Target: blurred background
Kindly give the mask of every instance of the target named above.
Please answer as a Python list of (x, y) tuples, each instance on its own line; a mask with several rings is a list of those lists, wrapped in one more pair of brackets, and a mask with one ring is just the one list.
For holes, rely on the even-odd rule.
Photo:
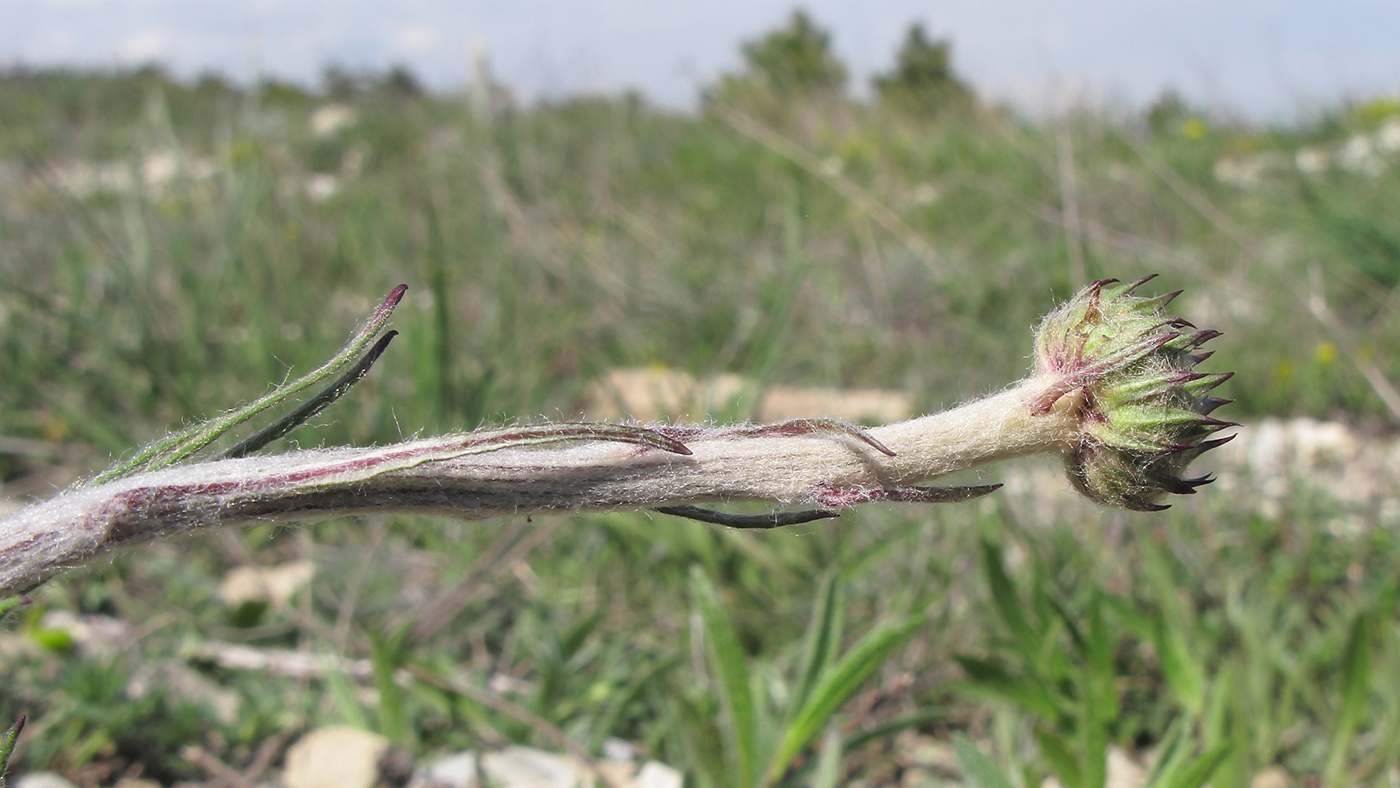
[(0, 1), (0, 512), (49, 495), (174, 426), (214, 414), (326, 359), (394, 284), (411, 286), (393, 324), (402, 334), (366, 381), (289, 444), (338, 445), (545, 419), (771, 419), (829, 414), (875, 424), (998, 390), (1025, 373), (1036, 319), (1089, 280), (1161, 274), (1154, 292), (1186, 289), (1172, 307), (1199, 326), (1224, 330), (1207, 368), (1239, 373), (1222, 390), (1241, 437), (1197, 462), (1219, 482), (1157, 516), (1103, 510), (1080, 501), (1052, 463), (1020, 463), (976, 473), (1007, 488), (982, 502), (942, 508), (866, 507), (829, 522), (754, 534), (634, 512), (481, 522), (372, 517), (223, 533), (140, 549), (48, 584), (0, 625), (0, 722), (29, 714), (16, 769), (55, 772), (80, 785), (299, 783), (291, 753), (329, 725), (359, 729), (379, 759), (362, 777), (397, 785), (451, 753), (501, 757), (514, 744), (617, 770), (613, 784), (640, 784), (639, 769), (690, 785), (1134, 785), (1350, 785), (1400, 782), (1399, 556), (1400, 368), (1400, 57), (1392, 42), (1400, 11), (1386, 3), (945, 3), (708, 3), (249, 3)]

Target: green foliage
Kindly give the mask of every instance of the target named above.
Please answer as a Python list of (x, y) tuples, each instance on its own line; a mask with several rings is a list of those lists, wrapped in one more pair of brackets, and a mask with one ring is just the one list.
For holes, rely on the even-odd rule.
[[(788, 700), (781, 724), (768, 710), (768, 703), (755, 697), (755, 690), (762, 691), (764, 670), (750, 668), (728, 614), (713, 585), (699, 566), (691, 569), (692, 596), (703, 624), (709, 658), (719, 683), (721, 705), (725, 712), (725, 749), (731, 775), (720, 784), (738, 786), (769, 786), (781, 783), (797, 757), (826, 729), (828, 742), (824, 747), (841, 751), (841, 737), (830, 725), (832, 717), (877, 670), (926, 623), (921, 615), (879, 624), (842, 654), (838, 654), (841, 595), (834, 575), (828, 578), (811, 614), (796, 692)], [(826, 750), (817, 761), (816, 771), (829, 774), (838, 771), (839, 757)]]
[(914, 23), (909, 29), (896, 55), (896, 62), (892, 71), (875, 77), (874, 84), (880, 99), (906, 109), (930, 115), (972, 105), (974, 92), (956, 77), (952, 67), (952, 44), (947, 40), (931, 40), (921, 23)]
[(740, 49), (746, 66), (741, 73), (725, 75), (709, 93), (709, 99), (782, 116), (793, 102), (828, 101), (839, 98), (844, 91), (848, 75), (846, 66), (832, 50), (830, 33), (816, 24), (805, 10), (796, 9), (785, 26), (772, 31), (760, 38), (744, 43)]
[(25, 605), (28, 601), (23, 597), (12, 597), (14, 598), (0, 599), (0, 622), (3, 622), (4, 618), (12, 611)]
[[(1061, 130), (1072, 139), (1088, 276), (1152, 273), (1186, 289), (1181, 314), (1225, 331), (1217, 350), (1239, 373), (1234, 414), (1382, 419), (1386, 411), (1329, 332), (1309, 322), (1303, 299), (1321, 295), (1357, 339), (1357, 352), (1397, 379), (1400, 314), (1393, 306), (1396, 181), (1341, 169), (1306, 177), (1290, 164), (1304, 146), (1334, 152), (1389, 118), (1337, 115), (1288, 128), (1254, 129), (1209, 119), (1196, 139), (1184, 133), (1194, 109), (1165, 107), (1154, 135), (1092, 111), (1045, 125), (990, 111), (925, 122), (905, 108), (821, 96), (771, 127), (818, 163), (810, 169), (718, 120), (663, 112), (633, 98), (564, 101), (479, 114), (458, 97), (359, 91), (348, 100), (358, 119), (323, 138), (309, 124), (325, 97), (290, 85), (181, 84), (153, 72), (10, 71), (0, 84), (0, 436), (5, 496), (41, 495), (152, 438), (311, 371), (397, 282), (413, 288), (393, 322), (401, 337), (355, 394), (286, 437), (302, 445), (358, 443), (580, 411), (589, 381), (610, 367), (661, 364), (700, 376), (729, 371), (770, 383), (903, 389), (925, 410), (995, 389), (1025, 372), (1030, 327), (1055, 297), (1073, 292), (1058, 178)], [(888, 744), (901, 729), (955, 742), (966, 782), (982, 785), (1098, 784), (1110, 749), (1156, 753), (1154, 785), (1244, 784), (1272, 765), (1299, 781), (1377, 785), (1400, 763), (1400, 639), (1395, 590), (1400, 558), (1387, 506), (1338, 502), (1296, 478), (1262, 511), (1249, 484), (1199, 495), (1156, 518), (1074, 509), (1066, 492), (935, 511), (874, 507), (792, 533), (744, 534), (632, 513), (469, 524), (369, 517), (293, 530), (273, 525), (131, 554), (35, 592), (36, 608), (118, 620), (140, 635), (116, 654), (100, 655), (72, 629), (14, 612), (1, 616), (0, 720), (30, 719), (15, 767), (196, 779), (179, 751), (195, 743), (242, 769), (267, 738), (340, 721), (387, 732), (421, 756), (510, 741), (558, 748), (544, 729), (434, 684), (388, 680), (409, 667), (491, 688), (594, 754), (613, 735), (686, 772), (691, 785), (831, 784), (892, 775)], [(229, 612), (214, 591), (234, 566), (313, 560), (318, 577), (298, 601)], [(296, 679), (223, 667), (194, 648), (229, 639), (254, 648), (367, 658), (373, 670)], [(160, 151), (177, 150), (189, 174), (152, 188), (76, 187), (81, 164), (135, 171)], [(1248, 252), (1161, 180), (1147, 161), (1169, 168), (1257, 245)], [(232, 724), (178, 696), (174, 676), (191, 673), (238, 701)], [(1261, 153), (1286, 163), (1246, 189), (1216, 178), (1217, 162)], [(855, 185), (936, 252), (925, 260), (847, 195)], [(461, 605), (433, 635), (396, 642), (393, 635), (448, 595)], [(872, 680), (896, 655), (911, 684), (892, 691)], [(305, 184), (315, 174), (335, 177), (336, 192), (312, 199)], [(139, 674), (155, 689), (133, 700), (127, 689)], [(733, 728), (755, 732), (742, 760)], [(722, 667), (714, 633), (732, 634)]]
[(761, 38), (744, 44), (741, 49), (750, 73), (779, 95), (809, 94), (840, 91), (844, 87), (848, 70), (832, 51), (830, 33), (817, 25), (804, 10), (795, 10), (786, 26), (773, 31)]
[(19, 736), (27, 720), (22, 714), (17, 721), (6, 730), (4, 734), (0, 734), (0, 788), (4, 788), (10, 759)]
[(960, 736), (955, 739), (956, 754), (967, 783), (974, 788), (1012, 788), (1013, 783), (1002, 771), (965, 736)]
[[(1015, 587), (1003, 569), (1005, 558), (997, 544), (982, 542), (984, 568), (993, 605), (1011, 637), (997, 659), (959, 658), (969, 678), (964, 690), (974, 695), (1008, 702), (1035, 715), (1034, 738), (1041, 758), (1060, 783), (1068, 788), (1102, 788), (1107, 782), (1108, 749), (1139, 721), (1124, 718), (1118, 688), (1123, 681), (1117, 655), (1123, 652), (1123, 631), (1142, 628), (1137, 615), (1124, 600), (1115, 600), (1095, 588), (1077, 612), (1053, 595), (1037, 562), (1028, 601)], [(1197, 756), (1186, 738), (1179, 720), (1164, 740), (1148, 785), (1200, 788), (1230, 755), (1230, 742), (1221, 741)], [(1204, 690), (1196, 683), (1185, 685), (1179, 674), (1195, 670), (1195, 664), (1183, 657), (1184, 645), (1171, 645), (1160, 636), (1154, 642), (1168, 683), (1189, 720), (1202, 717), (1198, 699)], [(958, 755), (965, 771), (976, 785), (1008, 785), (1008, 780), (966, 739), (959, 742)], [(1119, 614), (1134, 621), (1126, 627), (1111, 619)], [(1163, 630), (1159, 614), (1157, 632)]]

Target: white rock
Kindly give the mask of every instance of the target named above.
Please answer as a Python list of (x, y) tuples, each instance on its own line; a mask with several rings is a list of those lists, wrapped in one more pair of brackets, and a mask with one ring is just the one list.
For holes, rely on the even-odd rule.
[(54, 773), (48, 772), (39, 772), (20, 777), (11, 783), (16, 788), (77, 788), (72, 782)]
[(1378, 176), (1384, 171), (1385, 163), (1377, 156), (1371, 139), (1365, 135), (1356, 135), (1349, 139), (1341, 149), (1337, 156), (1337, 160), (1342, 167), (1354, 173), (1371, 176)]
[(463, 752), (455, 755), (448, 756), (419, 771), (409, 783), (409, 788), (476, 788), (478, 766), (476, 754), (469, 752)]
[(1320, 174), (1330, 167), (1331, 157), (1328, 152), (1318, 147), (1310, 146), (1299, 149), (1295, 155), (1295, 164), (1299, 172), (1309, 175)]
[(483, 770), (490, 781), (501, 788), (581, 788), (588, 783), (583, 767), (572, 759), (528, 747), (512, 746), (500, 752), (488, 754), (483, 757)]
[(1144, 768), (1125, 751), (1117, 747), (1110, 747), (1107, 759), (1107, 788), (1141, 788), (1146, 785), (1148, 774)]
[(310, 124), (313, 134), (318, 137), (330, 136), (338, 131), (355, 123), (359, 117), (354, 109), (346, 105), (340, 104), (328, 104), (317, 109), (311, 117)]
[(1376, 147), (1386, 153), (1395, 153), (1400, 152), (1400, 118), (1392, 118), (1377, 131), (1374, 137)]
[(372, 788), (378, 778), (378, 762), (388, 746), (388, 739), (369, 732), (344, 726), (333, 726), (315, 730), (307, 734), (288, 750), (283, 780), (287, 788)]
[(304, 186), (307, 196), (314, 202), (323, 202), (336, 194), (340, 190), (339, 182), (336, 176), (325, 173), (314, 173), (306, 178)]
[[(700, 382), (683, 371), (653, 368), (617, 368), (606, 372), (589, 386), (585, 411), (589, 418), (602, 420), (630, 418), (646, 421), (683, 418), (698, 420), (736, 404), (746, 407), (753, 405), (753, 416), (758, 422), (821, 416), (831, 416), (855, 422), (869, 421), (883, 423), (908, 419), (914, 412), (913, 399), (903, 392), (872, 389), (840, 389), (813, 387), (773, 386), (765, 388), (759, 381), (732, 374), (720, 374)], [(758, 403), (752, 401), (761, 394)]]
[(629, 762), (635, 759), (636, 755), (634, 746), (630, 743), (614, 737), (610, 737), (605, 739), (602, 745), (602, 750), (604, 758), (610, 761)]
[(682, 788), (683, 782), (683, 775), (678, 771), (656, 761), (647, 761), (632, 781), (632, 788)]
[(1287, 788), (1295, 782), (1290, 774), (1280, 766), (1272, 765), (1255, 774), (1250, 783), (1251, 788)]
[(246, 602), (265, 601), (285, 603), (299, 590), (311, 582), (315, 574), (315, 563), (308, 561), (298, 561), (272, 566), (239, 566), (229, 572), (224, 578), (218, 591), (219, 598), (229, 607), (237, 607)]

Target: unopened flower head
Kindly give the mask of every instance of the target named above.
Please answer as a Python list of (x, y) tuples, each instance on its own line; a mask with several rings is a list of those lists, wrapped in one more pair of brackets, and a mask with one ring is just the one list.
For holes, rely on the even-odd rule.
[(1209, 476), (1183, 477), (1183, 471), (1196, 456), (1231, 439), (1207, 439), (1213, 433), (1236, 424), (1211, 417), (1211, 412), (1228, 401), (1208, 393), (1234, 373), (1199, 373), (1194, 367), (1212, 354), (1199, 348), (1220, 332), (1197, 329), (1184, 319), (1168, 315), (1165, 308), (1180, 291), (1149, 298), (1134, 294), (1151, 276), (1126, 285), (1116, 285), (1116, 279), (1094, 282), (1043, 320), (1035, 335), (1035, 372), (1055, 381), (1031, 407), (1046, 412), (1064, 397), (1075, 397), (1081, 425), (1078, 439), (1067, 451), (1069, 478), (1082, 493), (1102, 503), (1148, 512), (1167, 508), (1158, 501), (1168, 493), (1188, 494), (1212, 480)]

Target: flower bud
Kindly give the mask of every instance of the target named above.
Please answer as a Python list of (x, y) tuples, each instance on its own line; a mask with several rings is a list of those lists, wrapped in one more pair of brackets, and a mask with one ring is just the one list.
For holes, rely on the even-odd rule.
[(1117, 279), (1094, 282), (1044, 319), (1035, 334), (1035, 373), (1051, 381), (1044, 393), (1030, 403), (1035, 412), (1047, 412), (1064, 396), (1076, 397), (1080, 427), (1077, 442), (1067, 448), (1066, 459), (1070, 479), (1081, 492), (1098, 502), (1143, 512), (1167, 508), (1158, 502), (1166, 493), (1189, 494), (1212, 480), (1208, 475), (1189, 479), (1181, 474), (1196, 456), (1233, 438), (1207, 439), (1211, 434), (1236, 424), (1211, 417), (1211, 412), (1227, 402), (1208, 393), (1234, 373), (1201, 373), (1193, 368), (1212, 354), (1198, 349), (1220, 332), (1197, 329), (1186, 320), (1166, 314), (1166, 307), (1181, 291), (1149, 298), (1133, 294), (1151, 275), (1130, 284), (1115, 286)]

